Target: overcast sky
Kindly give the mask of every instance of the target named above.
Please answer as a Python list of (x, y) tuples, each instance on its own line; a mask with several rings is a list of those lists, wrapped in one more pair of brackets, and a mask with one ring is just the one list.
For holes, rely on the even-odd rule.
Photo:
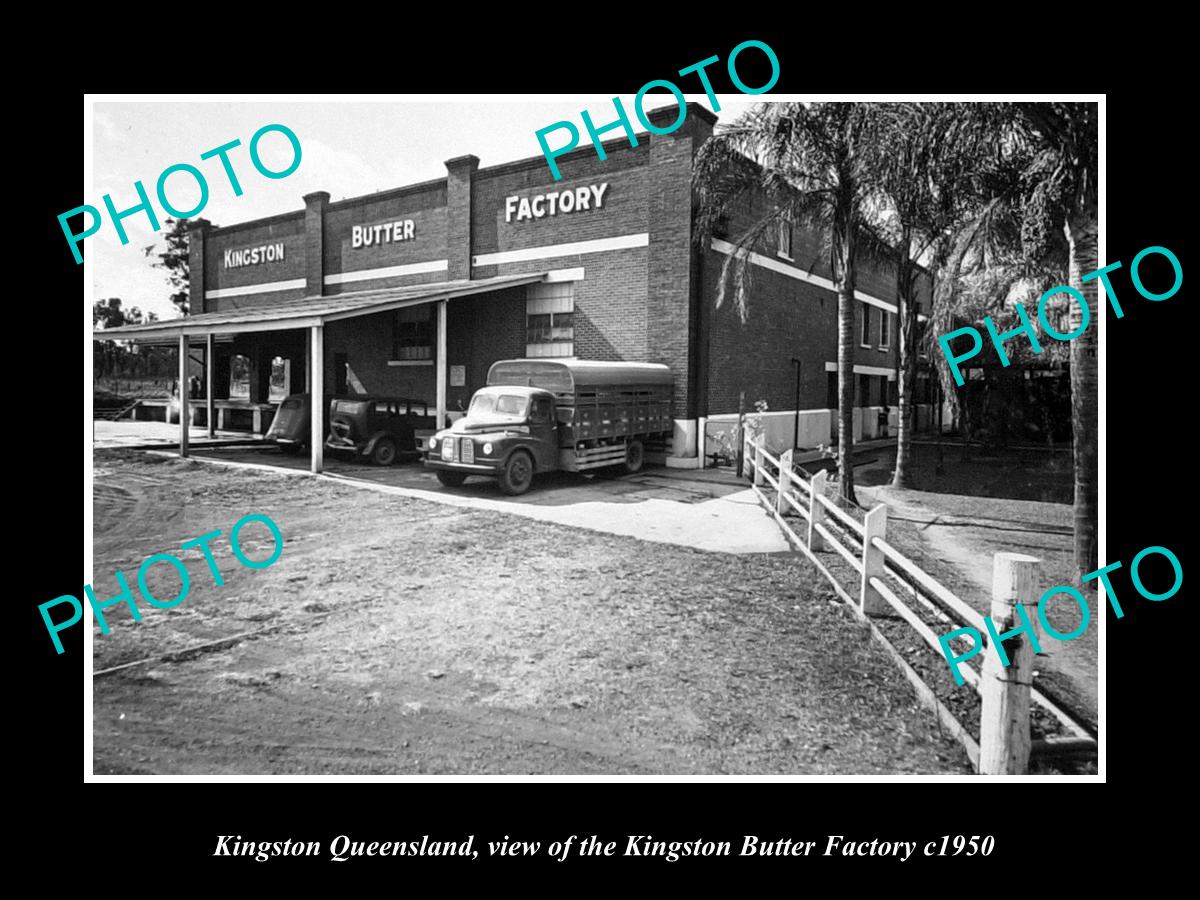
[[(186, 161), (203, 171), (210, 187), (209, 201), (200, 215), (221, 226), (303, 209), (303, 194), (325, 189), (334, 201), (446, 176), (444, 160), (473, 153), (484, 167), (541, 154), (534, 132), (559, 120), (572, 120), (582, 132), (580, 110), (587, 109), (598, 126), (613, 120), (611, 98), (588, 96), (534, 102), (457, 100), (395, 102), (321, 101), (94, 102), (93, 185), (81, 202), (103, 209), (102, 195), (110, 192), (118, 212), (138, 203), (132, 182), (141, 180), (161, 219), (165, 218), (154, 194), (158, 175), (170, 165)], [(120, 297), (126, 307), (136, 306), (167, 319), (175, 315), (164, 271), (151, 266), (165, 247), (162, 232), (154, 233), (143, 213), (122, 220), (131, 242), (123, 246), (107, 217), (99, 232), (84, 242), (93, 272), (94, 298)], [(302, 147), (302, 163), (292, 175), (273, 181), (254, 170), (248, 155), (249, 139), (262, 125), (285, 124), (297, 134)], [(237, 138), (243, 143), (229, 154), (244, 190), (236, 198), (216, 159), (200, 161), (200, 154)], [(271, 133), (259, 144), (264, 164), (279, 171), (292, 159), (287, 139)], [(198, 203), (199, 190), (185, 173), (169, 178), (168, 198), (181, 210)], [(719, 95), (721, 122), (728, 122), (753, 104), (744, 95)], [(636, 126), (632, 95), (622, 95), (622, 102)], [(670, 102), (669, 94), (645, 103), (647, 110)], [(709, 108), (705, 95), (687, 96)], [(615, 132), (603, 135), (606, 140), (620, 136)], [(550, 135), (554, 147), (560, 135)]]

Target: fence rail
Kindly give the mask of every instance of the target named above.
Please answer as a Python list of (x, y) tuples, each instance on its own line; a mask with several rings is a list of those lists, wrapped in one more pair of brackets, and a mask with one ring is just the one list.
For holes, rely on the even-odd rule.
[[(803, 552), (882, 645), (913, 686), (921, 700), (963, 746), (979, 774), (1025, 774), (1033, 744), (1042, 750), (1094, 753), (1097, 741), (1075, 718), (1032, 686), (1032, 646), (1024, 634), (1008, 642), (1009, 665), (1004, 667), (989, 640), (983, 655), (982, 672), (959, 662), (963, 680), (982, 697), (979, 740), (970, 733), (870, 620), (894, 612), (942, 659), (944, 654), (937, 634), (901, 595), (906, 594), (932, 617), (950, 627), (972, 626), (986, 639), (985, 617), (886, 541), (887, 506), (877, 505), (859, 522), (824, 493), (828, 475), (822, 470), (810, 476), (794, 469), (791, 449), (775, 457), (766, 451), (762, 434), (752, 440), (748, 434), (744, 446), (745, 470), (755, 494), (794, 545)], [(1018, 623), (1013, 617), (1016, 605), (1030, 603), (1038, 559), (1017, 554), (995, 554), (991, 615), (1001, 634)], [(1070, 735), (1031, 742), (1030, 704), (1037, 704), (1058, 720)], [(834, 551), (858, 576), (858, 585), (843, 586), (818, 554)], [(793, 527), (796, 517), (805, 523), (799, 534)], [(797, 515), (789, 522), (789, 510)]]

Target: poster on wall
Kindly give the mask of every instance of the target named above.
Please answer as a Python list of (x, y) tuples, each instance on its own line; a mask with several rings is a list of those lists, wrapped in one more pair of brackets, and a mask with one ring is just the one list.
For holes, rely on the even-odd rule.
[(280, 402), (290, 394), (290, 359), (275, 357), (272, 362), (272, 368), (268, 401), (272, 403)]
[(240, 354), (235, 354), (231, 357), (230, 372), (229, 398), (248, 401), (250, 397), (250, 362), (248, 357)]

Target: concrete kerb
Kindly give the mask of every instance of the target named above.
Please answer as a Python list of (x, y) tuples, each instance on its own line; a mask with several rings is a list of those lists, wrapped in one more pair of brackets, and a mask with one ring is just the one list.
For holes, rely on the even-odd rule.
[[(536, 506), (388, 485), (339, 474), (325, 472), (315, 475), (305, 470), (252, 463), (192, 456), (187, 459), (205, 464), (308, 478), (314, 477), (360, 489), (457, 507), (493, 511), (581, 529), (692, 548), (708, 552), (739, 553), (762, 553), (791, 552), (791, 548), (773, 520), (763, 514), (757, 502), (744, 502), (743, 491), (697, 504), (683, 504), (667, 500), (650, 499), (634, 504), (609, 504), (587, 501), (567, 506)], [(174, 459), (179, 459), (177, 451), (147, 450), (147, 454)]]

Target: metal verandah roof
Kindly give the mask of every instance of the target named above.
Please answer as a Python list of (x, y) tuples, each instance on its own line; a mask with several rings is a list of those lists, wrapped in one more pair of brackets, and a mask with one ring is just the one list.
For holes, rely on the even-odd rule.
[(121, 339), (125, 340), (158, 339), (183, 335), (230, 334), (298, 328), (435, 301), (452, 299), (514, 286), (544, 281), (545, 272), (528, 274), (443, 282), (344, 293), (336, 295), (307, 297), (296, 300), (275, 302), (188, 316), (172, 320), (93, 331), (93, 340)]

